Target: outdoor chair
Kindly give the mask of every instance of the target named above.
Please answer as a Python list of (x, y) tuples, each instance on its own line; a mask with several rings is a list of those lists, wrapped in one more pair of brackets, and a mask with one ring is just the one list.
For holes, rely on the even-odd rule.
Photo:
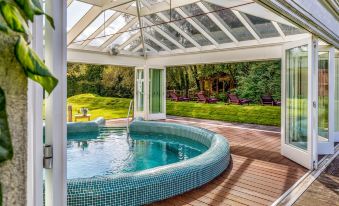
[(218, 99), (214, 98), (210, 98), (205, 96), (203, 92), (199, 92), (198, 94), (197, 92), (197, 102), (210, 103), (217, 103)]
[(271, 95), (266, 95), (268, 96), (261, 96), (261, 101), (262, 105), (269, 105), (276, 106), (274, 105), (279, 106), (281, 105), (280, 101), (275, 101)]
[(170, 92), (170, 95), (171, 101), (189, 101), (190, 99), (186, 97), (182, 97), (178, 96), (175, 92)]
[(237, 105), (242, 105), (247, 103), (249, 106), (249, 104), (251, 101), (252, 100), (246, 99), (242, 99), (237, 96), (238, 95), (232, 94), (227, 94), (228, 98), (230, 103), (239, 104)]

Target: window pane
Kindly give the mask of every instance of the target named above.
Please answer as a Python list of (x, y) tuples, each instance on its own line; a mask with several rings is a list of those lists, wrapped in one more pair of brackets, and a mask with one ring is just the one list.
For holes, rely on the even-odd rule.
[(286, 112), (286, 129), (285, 127), (286, 141), (287, 143), (296, 147), (306, 150), (307, 148), (308, 107), (308, 60), (307, 45), (305, 46), (297, 47), (286, 51)]
[(124, 50), (132, 51), (140, 45), (141, 45), (142, 41), (141, 43), (141, 37), (138, 38), (130, 43), (130, 44), (125, 47)]
[(150, 100), (149, 98), (150, 106), (150, 113), (154, 114), (163, 112), (163, 96), (164, 98), (163, 89), (164, 85), (163, 84), (163, 74), (164, 70), (156, 69), (151, 69), (149, 70), (150, 80)]
[(130, 21), (133, 17), (129, 15), (125, 14), (121, 14), (118, 18), (114, 20), (111, 24), (107, 26), (105, 30), (100, 33), (96, 38), (89, 43), (89, 45), (94, 46), (100, 46), (116, 33)]
[(280, 36), (278, 32), (275, 28), (271, 21), (269, 20), (258, 17), (252, 15), (246, 14), (243, 13), (243, 15), (248, 21), (252, 27), (257, 33), (261, 38), (277, 37)]
[(67, 31), (68, 31), (84, 16), (92, 7), (92, 5), (75, 0), (69, 5), (69, 6), (67, 9)]
[(110, 10), (106, 10), (97, 17), (82, 33), (77, 37), (75, 41), (77, 42), (80, 41), (85, 40), (91, 35), (111, 17), (115, 12), (115, 11)]
[(155, 14), (152, 14), (144, 17), (146, 18), (154, 24), (156, 25), (170, 36), (177, 41), (186, 48), (190, 48), (195, 46), (188, 40), (178, 32), (169, 25), (167, 24), (165, 24), (165, 22)]
[(218, 18), (224, 25), (235, 37), (238, 41), (253, 40), (254, 38), (251, 34), (242, 23), (235, 15), (230, 9), (229, 9), (205, 2), (204, 1), (205, 6), (211, 11), (216, 11), (215, 13)]
[(145, 44), (149, 45), (151, 47), (157, 51), (159, 52), (160, 51), (164, 51), (164, 49), (157, 44), (155, 43), (151, 40), (145, 37)]
[(280, 23), (278, 23), (278, 24), (283, 32), (286, 36), (289, 35), (294, 35), (299, 34), (306, 33), (306, 32), (298, 28), (284, 24)]
[(219, 43), (223, 43), (232, 42), (232, 40), (215, 24), (200, 8), (200, 7), (195, 4), (189, 4), (191, 5), (186, 5), (180, 8), (189, 16), (196, 16), (192, 18), (199, 26), (211, 36)]
[(155, 38), (159, 41), (163, 43), (166, 46), (172, 50), (177, 49), (177, 48), (174, 44), (159, 33), (156, 31), (151, 27), (148, 27), (144, 29), (144, 31)]
[(329, 53), (327, 52), (320, 52), (319, 54), (318, 67), (318, 137), (319, 141), (328, 141), (329, 136), (328, 129), (329, 124), (328, 120), (329, 104), (329, 77), (328, 69), (329, 63)]
[(124, 33), (120, 35), (117, 39), (113, 41), (111, 45), (112, 47), (116, 47), (121, 45), (128, 40), (132, 36), (140, 30), (134, 30), (132, 31), (124, 32)]
[[(191, 37), (196, 41), (202, 46), (211, 45), (212, 43), (208, 40), (197, 30), (178, 13), (174, 10), (171, 11), (171, 16), (170, 18), (170, 14), (169, 10), (162, 13), (168, 18), (174, 20), (178, 20), (174, 22), (176, 26), (177, 26)], [(179, 20), (180, 19), (182, 20)]]

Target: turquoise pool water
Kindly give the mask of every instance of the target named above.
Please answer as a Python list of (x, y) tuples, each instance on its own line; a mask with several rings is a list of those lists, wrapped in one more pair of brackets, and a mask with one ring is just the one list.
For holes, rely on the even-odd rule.
[(132, 134), (130, 139), (127, 138), (126, 129), (118, 128), (103, 127), (96, 133), (80, 133), (68, 137), (67, 148), (67, 179), (92, 177), (102, 175), (109, 175), (139, 171), (169, 164), (195, 157), (208, 149), (205, 145), (186, 138), (168, 135), (152, 133), (144, 133)]

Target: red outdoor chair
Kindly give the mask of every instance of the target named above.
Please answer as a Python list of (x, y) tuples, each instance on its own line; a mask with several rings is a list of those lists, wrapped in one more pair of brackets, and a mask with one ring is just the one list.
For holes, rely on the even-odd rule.
[(181, 97), (179, 96), (174, 92), (170, 92), (170, 97), (172, 101), (189, 101), (190, 99), (185, 97)]
[(241, 105), (246, 104), (246, 102), (249, 106), (249, 104), (251, 101), (252, 100), (246, 99), (242, 99), (237, 96), (238, 95), (232, 94), (227, 94), (228, 98), (230, 103)]
[(210, 103), (217, 103), (218, 99), (214, 98), (210, 98), (205, 96), (203, 92), (199, 92), (198, 94), (197, 92), (197, 102)]

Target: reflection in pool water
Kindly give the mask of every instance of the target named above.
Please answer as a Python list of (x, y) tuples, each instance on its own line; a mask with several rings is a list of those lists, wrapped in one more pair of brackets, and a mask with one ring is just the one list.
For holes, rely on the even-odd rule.
[(131, 138), (127, 138), (126, 130), (105, 127), (100, 129), (99, 134), (83, 134), (81, 133), (68, 137), (67, 152), (67, 179), (92, 177), (99, 175), (110, 175), (114, 174), (139, 171), (181, 161), (195, 157), (208, 149), (205, 145), (192, 140), (180, 137), (160, 134), (144, 133), (146, 134), (131, 134)]

